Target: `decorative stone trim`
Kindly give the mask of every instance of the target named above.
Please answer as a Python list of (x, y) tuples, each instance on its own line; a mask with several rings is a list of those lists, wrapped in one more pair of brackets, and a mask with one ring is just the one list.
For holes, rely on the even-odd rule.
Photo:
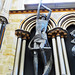
[[(9, 14), (26, 14), (33, 13), (37, 13), (37, 10), (10, 10)], [(66, 8), (68, 9), (64, 8), (66, 9), (52, 9), (52, 12), (70, 12), (75, 11), (75, 8)], [(45, 10), (40, 10), (40, 13), (47, 13), (49, 11)]]

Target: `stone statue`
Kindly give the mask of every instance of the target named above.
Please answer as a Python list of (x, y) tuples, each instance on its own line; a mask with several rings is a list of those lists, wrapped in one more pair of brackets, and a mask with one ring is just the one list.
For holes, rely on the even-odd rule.
[[(44, 66), (44, 70), (42, 75), (48, 75), (51, 70), (52, 64), (52, 53), (51, 53), (49, 62), (47, 62), (46, 53), (45, 55), (45, 50), (51, 50), (51, 47), (49, 45), (46, 32), (49, 19), (50, 19), (51, 12), (51, 8), (50, 10), (49, 8), (45, 6), (40, 2), (38, 6), (37, 16), (36, 23), (36, 31), (35, 35), (30, 42), (28, 47), (32, 50), (33, 50), (34, 54), (34, 65), (35, 75), (38, 75), (38, 51), (42, 52), (41, 53), (42, 58), (43, 60)], [(40, 16), (40, 8), (41, 6), (48, 10), (49, 12), (47, 16), (45, 14), (41, 14)], [(34, 44), (34, 47), (33, 48), (30, 46), (33, 40)], [(40, 18), (41, 16), (41, 20)]]

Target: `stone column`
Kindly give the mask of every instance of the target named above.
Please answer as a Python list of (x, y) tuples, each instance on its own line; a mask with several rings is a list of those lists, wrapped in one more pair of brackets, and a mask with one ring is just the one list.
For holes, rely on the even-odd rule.
[(0, 13), (2, 9), (5, 2), (5, 0), (0, 0)]
[(0, 33), (1, 31), (3, 22), (1, 20), (0, 23)]
[(55, 69), (56, 75), (60, 75), (59, 67), (58, 56), (56, 43), (55, 36), (53, 34), (52, 39), (53, 49), (54, 61), (55, 65)]
[(9, 11), (11, 7), (12, 3), (12, 0), (5, 0), (4, 5), (0, 14), (2, 16), (3, 16), (8, 20), (9, 15)]
[(18, 10), (25, 10), (24, 5), (26, 2), (25, 0), (20, 1), (22, 0), (18, 0)]
[[(19, 37), (17, 38), (21, 37), (21, 39), (20, 44), (18, 41), (19, 47), (17, 45), (18, 51), (17, 52), (19, 53), (16, 53), (15, 64), (14, 70), (14, 74), (12, 75), (24, 75), (24, 67), (25, 55), (26, 41), (28, 38), (29, 40), (29, 32), (19, 29), (18, 28), (15, 32), (15, 34)], [(22, 45), (21, 46), (21, 44), (22, 44)]]
[(18, 39), (18, 41), (16, 53), (15, 57), (16, 55), (15, 59), (14, 68), (13, 75), (18, 75), (19, 63), (20, 52), (21, 48), (21, 44), (22, 40), (20, 36)]
[[(4, 25), (8, 24), (9, 11), (11, 7), (12, 1), (13, 0), (5, 0), (3, 6), (1, 7), (3, 7), (0, 13), (0, 21), (4, 21), (5, 24)], [(0, 29), (2, 27), (2, 23), (0, 23)]]
[(24, 39), (22, 43), (22, 47), (21, 56), (20, 69), (19, 75), (24, 75), (24, 65), (25, 53), (26, 44), (26, 40)]
[(2, 42), (5, 29), (5, 26), (8, 22), (6, 18), (2, 16), (0, 16), (0, 50), (1, 48)]
[(24, 75), (24, 69), (25, 57), (26, 45), (26, 40), (29, 39), (30, 39), (29, 34), (29, 32), (22, 30), (22, 40), (23, 38), (22, 44), (21, 57), (20, 64), (19, 75)]
[(17, 35), (18, 39), (16, 51), (15, 58), (14, 66), (13, 71), (13, 75), (18, 75), (19, 67), (19, 61), (21, 49), (22, 39), (22, 31), (19, 29), (18, 28), (15, 32), (15, 35)]
[[(4, 0), (6, 1), (2, 0), (1, 1), (5, 3), (2, 3), (0, 12), (0, 36), (3, 36), (1, 34), (3, 31), (2, 32), (3, 25), (5, 29), (6, 24), (8, 24), (9, 11), (11, 7), (12, 1), (13, 0)], [(0, 40), (1, 40), (1, 39), (0, 38)], [(1, 44), (0, 43), (0, 45), (1, 45)]]
[(3, 25), (4, 27), (7, 23), (8, 25), (8, 22), (6, 18), (2, 16), (0, 16), (0, 32), (1, 32)]
[(0, 0), (0, 11), (1, 13), (2, 6), (3, 2), (2, 4), (2, 0)]
[[(53, 35), (55, 35), (57, 43), (55, 44), (57, 44), (57, 48), (56, 48), (54, 44), (56, 43), (53, 44), (53, 53), (55, 48), (56, 49), (57, 49), (57, 52), (54, 53), (56, 53), (54, 58), (56, 58), (56, 60), (60, 61), (59, 62), (60, 67), (59, 65), (60, 69), (60, 75), (70, 75), (70, 72), (67, 58), (66, 50), (64, 49), (66, 49), (65, 46), (64, 39), (60, 37), (63, 35), (65, 38), (67, 34), (67, 31), (59, 27), (58, 27), (56, 28), (55, 28), (49, 31), (48, 33), (48, 37), (53, 37)], [(54, 42), (55, 38), (52, 38), (52, 44)], [(56, 67), (55, 65), (55, 69), (56, 71)], [(58, 56), (59, 57), (57, 57), (57, 56)], [(55, 61), (55, 63), (56, 63), (56, 62)]]
[(68, 60), (67, 55), (66, 49), (65, 45), (64, 36), (62, 36), (61, 39), (63, 51), (64, 58), (66, 66), (67, 75), (71, 75), (70, 72)]
[(61, 73), (61, 75), (66, 75), (65, 63), (64, 62), (63, 54), (61, 42), (60, 36), (59, 33), (56, 37), (57, 41), (58, 52), (60, 65)]
[(10, 9), (12, 4), (12, 0), (4, 0), (6, 1), (2, 1), (4, 2), (2, 8), (1, 12), (0, 13), (0, 19), (5, 20), (6, 19), (8, 23), (9, 11)]

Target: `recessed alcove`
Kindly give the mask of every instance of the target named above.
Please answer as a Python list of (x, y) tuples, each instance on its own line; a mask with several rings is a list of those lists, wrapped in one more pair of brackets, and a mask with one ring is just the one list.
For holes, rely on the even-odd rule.
[[(34, 71), (33, 62), (33, 52), (30, 51), (28, 47), (29, 42), (33, 37), (35, 34), (35, 27), (34, 27), (31, 32), (30, 35), (31, 33), (30, 38), (31, 36), (30, 40), (27, 40), (26, 47), (26, 51), (25, 62), (24, 71), (24, 75), (34, 75)], [(39, 68), (38, 72), (39, 71), (38, 75), (42, 75), (44, 66), (43, 65), (42, 58), (39, 50), (38, 54)], [(52, 69), (49, 75), (55, 75), (54, 63), (53, 62)], [(52, 42), (50, 38), (48, 40), (51, 47), (52, 48)], [(47, 58), (48, 56), (50, 52), (51, 51), (49, 51), (46, 52)], [(53, 51), (51, 48), (52, 53)]]
[(70, 67), (71, 75), (75, 75), (75, 59), (72, 55), (72, 47), (75, 45), (70, 42), (73, 40), (73, 39), (71, 35), (70, 36), (70, 31), (71, 33), (74, 29), (75, 31), (75, 25), (71, 24), (73, 25), (70, 25), (67, 29), (68, 33), (67, 38), (65, 38), (66, 47), (68, 59)]

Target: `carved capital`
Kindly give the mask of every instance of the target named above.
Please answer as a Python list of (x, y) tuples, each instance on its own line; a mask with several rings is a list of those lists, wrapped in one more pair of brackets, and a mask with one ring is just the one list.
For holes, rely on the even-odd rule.
[(17, 29), (16, 31), (15, 29), (15, 34), (17, 37), (21, 37), (23, 39), (30, 39), (29, 34), (30, 36), (29, 32), (19, 29)]
[(52, 38), (56, 36), (66, 37), (67, 35), (67, 31), (59, 27), (57, 27), (53, 29), (48, 31), (48, 36), (52, 37)]
[(8, 24), (8, 20), (3, 16), (0, 16), (0, 22), (3, 24)]

